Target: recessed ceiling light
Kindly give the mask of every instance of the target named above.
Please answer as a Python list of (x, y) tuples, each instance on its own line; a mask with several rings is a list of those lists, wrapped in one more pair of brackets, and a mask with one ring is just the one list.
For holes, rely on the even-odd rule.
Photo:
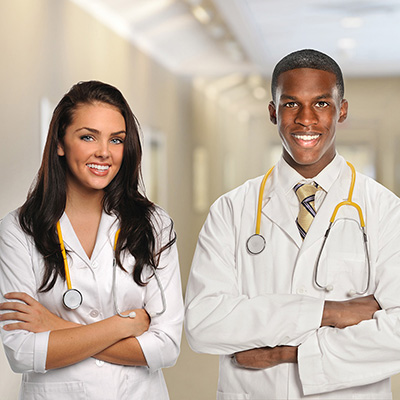
[(351, 50), (355, 48), (356, 47), (356, 43), (355, 39), (351, 38), (342, 38), (338, 40), (338, 47), (343, 50)]
[(341, 23), (344, 28), (359, 28), (363, 25), (363, 21), (362, 18), (358, 17), (344, 17), (346, 18), (342, 18)]

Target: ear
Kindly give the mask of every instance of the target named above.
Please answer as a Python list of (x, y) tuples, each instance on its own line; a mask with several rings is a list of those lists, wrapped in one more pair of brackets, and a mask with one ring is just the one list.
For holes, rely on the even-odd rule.
[(346, 120), (348, 112), (348, 104), (347, 100), (343, 99), (341, 103), (340, 112), (338, 122), (340, 122), (340, 123)]
[(58, 156), (64, 156), (65, 154), (65, 152), (62, 144), (59, 142), (57, 145), (57, 152)]
[(270, 116), (270, 119), (272, 123), (276, 125), (277, 124), (276, 109), (275, 105), (273, 101), (272, 100), (269, 104), (268, 108)]

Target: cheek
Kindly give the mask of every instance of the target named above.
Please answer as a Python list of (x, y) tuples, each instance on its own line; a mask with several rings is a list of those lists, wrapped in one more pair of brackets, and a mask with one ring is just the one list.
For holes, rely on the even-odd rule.
[(122, 162), (123, 158), (124, 152), (123, 146), (114, 149), (112, 156), (113, 160), (113, 163), (120, 166)]
[(121, 163), (123, 159), (124, 153), (124, 151), (123, 146), (118, 152), (117, 158), (119, 163)]

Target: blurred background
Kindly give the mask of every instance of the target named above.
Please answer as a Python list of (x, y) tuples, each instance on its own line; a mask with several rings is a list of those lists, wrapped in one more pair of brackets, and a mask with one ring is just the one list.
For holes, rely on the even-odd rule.
[[(267, 106), (270, 100), (269, 79), (274, 65), (287, 53), (302, 48), (314, 48), (327, 53), (337, 60), (344, 72), (347, 98), (350, 106), (348, 120), (338, 128), (337, 142), (340, 153), (353, 162), (357, 169), (373, 177), (399, 195), (400, 191), (400, 127), (398, 122), (400, 83), (400, 0), (285, 0), (106, 0), (1, 0), (0, 5), (0, 112), (1, 120), (0, 171), (0, 218), (22, 204), (38, 169), (43, 145), (53, 108), (74, 83), (83, 80), (102, 80), (118, 87), (124, 94), (142, 125), (144, 150), (144, 175), (148, 196), (167, 210), (174, 220), (178, 237), (183, 285), (185, 289), (197, 237), (210, 205), (217, 197), (248, 179), (263, 174), (279, 157), (281, 149), (276, 129), (269, 121)], [(218, 371), (218, 357), (194, 354), (183, 338), (181, 355), (176, 366), (164, 371), (172, 400), (200, 400), (215, 399)], [(11, 372), (1, 347), (0, 352), (0, 400), (16, 399), (20, 376)], [(394, 398), (400, 400), (400, 379), (393, 378)]]

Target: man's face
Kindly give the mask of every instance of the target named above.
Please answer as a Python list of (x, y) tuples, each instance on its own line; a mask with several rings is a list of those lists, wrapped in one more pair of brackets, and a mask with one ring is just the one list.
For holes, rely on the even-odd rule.
[(277, 125), (283, 146), (283, 158), (305, 178), (311, 178), (315, 176), (332, 161), (335, 155), (335, 135), (337, 122), (342, 122), (346, 119), (348, 105), (346, 100), (340, 100), (336, 83), (336, 76), (330, 72), (306, 68), (302, 68), (284, 72), (279, 77), (274, 101), (269, 104), (270, 120)]

